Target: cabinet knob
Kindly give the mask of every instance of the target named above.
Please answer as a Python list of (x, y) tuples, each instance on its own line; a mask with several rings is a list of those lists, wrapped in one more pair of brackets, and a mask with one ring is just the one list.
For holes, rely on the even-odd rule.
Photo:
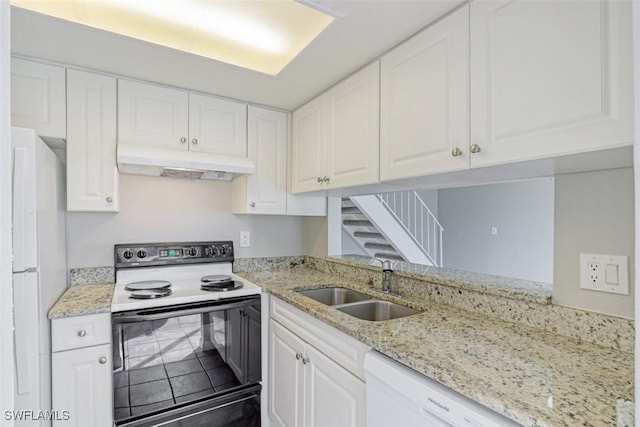
[(317, 181), (318, 183), (322, 183), (323, 182), (323, 178), (321, 177), (317, 177)]
[(323, 182), (329, 182), (330, 178), (326, 176), (323, 177)]
[(472, 144), (470, 147), (470, 152), (474, 154), (477, 153), (481, 151), (481, 147), (477, 144)]
[(78, 337), (85, 337), (87, 333), (85, 330), (79, 330), (77, 333)]
[(310, 363), (310, 359), (308, 357), (304, 357), (303, 359), (302, 357), (302, 363), (305, 365), (309, 363)]
[(198, 141), (195, 137), (194, 139), (192, 139), (191, 143), (195, 145), (199, 142)]
[(250, 207), (254, 208), (256, 206), (255, 202), (251, 202), (250, 205)]
[(107, 360), (107, 358), (103, 356), (104, 357), (100, 357), (99, 360), (98, 360), (100, 364), (106, 364)]
[(451, 153), (453, 157), (457, 157), (462, 155), (463, 154), (462, 150), (457, 147), (456, 147), (452, 149)]
[(301, 353), (296, 353), (296, 359), (299, 360), (303, 358), (301, 357), (303, 357)]
[(187, 141), (186, 137), (181, 137), (180, 140), (181, 143), (183, 144), (187, 142)]
[(111, 203), (113, 202), (113, 198), (111, 196), (107, 196), (109, 197), (106, 197), (106, 201), (107, 203)]

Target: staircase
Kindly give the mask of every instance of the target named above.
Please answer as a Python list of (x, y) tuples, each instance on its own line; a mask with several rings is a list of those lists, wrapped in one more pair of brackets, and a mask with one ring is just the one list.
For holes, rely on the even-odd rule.
[(433, 214), (414, 190), (365, 196), (356, 196), (342, 199), (342, 228), (367, 255), (381, 259), (386, 259), (396, 261), (405, 261), (418, 264), (427, 265), (442, 266), (442, 237), (443, 229)]
[(350, 198), (342, 198), (342, 227), (352, 238), (364, 252), (373, 257), (383, 259), (402, 261), (407, 261), (377, 228), (362, 212)]

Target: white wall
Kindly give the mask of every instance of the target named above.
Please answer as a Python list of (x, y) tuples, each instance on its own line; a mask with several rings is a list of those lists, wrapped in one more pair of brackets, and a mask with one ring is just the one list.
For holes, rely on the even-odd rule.
[(367, 255), (353, 239), (349, 234), (342, 230), (342, 255)]
[(580, 289), (579, 253), (588, 253), (629, 256), (630, 276), (630, 283), (634, 283), (634, 185), (632, 168), (621, 169), (563, 175), (556, 176), (555, 247), (553, 300), (555, 304), (570, 306), (630, 318), (634, 317), (634, 285), (630, 286), (630, 295), (613, 294)]
[[(11, 253), (12, 244), (11, 227), (11, 156), (10, 133), (10, 68), (9, 64), (10, 52), (10, 9), (8, 1), (0, 1), (0, 291), (3, 296), (0, 300), (0, 361), (0, 410), (8, 410), (13, 408), (14, 371), (13, 354), (13, 304), (12, 262)], [(3, 415), (0, 419), (0, 426), (13, 426), (13, 421), (6, 420)]]
[[(444, 229), (443, 238), (443, 249), (444, 267), (456, 269), (552, 283), (553, 276), (554, 182), (552, 178), (451, 189), (438, 190), (438, 218)], [(491, 227), (497, 227), (497, 235), (491, 235)]]
[[(634, 65), (635, 71), (634, 75), (635, 89), (635, 135), (640, 135), (640, 27), (640, 4), (634, 1), (633, 6)], [(640, 222), (640, 143), (636, 137), (634, 148), (634, 161), (635, 169), (634, 181), (635, 195), (635, 224), (636, 228)], [(635, 342), (635, 367), (640, 366), (640, 292), (635, 292), (635, 306), (634, 310), (635, 318), (635, 329), (636, 333)], [(636, 416), (640, 416), (640, 381), (640, 369), (635, 369), (635, 412)], [(636, 232), (635, 241), (635, 267), (636, 271), (640, 271), (640, 235)], [(639, 281), (637, 274), (635, 285)]]
[[(301, 255), (305, 254), (305, 231), (302, 217), (251, 215), (231, 215), (231, 186), (229, 182), (184, 180), (178, 179), (120, 175), (120, 210), (119, 214), (95, 213), (69, 213), (67, 217), (67, 250), (69, 267), (88, 267), (113, 265), (113, 245), (119, 243), (130, 243), (184, 241), (234, 240), (237, 258), (246, 257)], [(245, 230), (251, 231), (251, 248), (239, 248), (239, 232)]]

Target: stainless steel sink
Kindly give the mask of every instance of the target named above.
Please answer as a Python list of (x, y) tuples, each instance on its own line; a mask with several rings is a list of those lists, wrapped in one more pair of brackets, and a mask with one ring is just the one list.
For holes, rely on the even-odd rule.
[(331, 288), (323, 288), (298, 291), (301, 295), (306, 296), (324, 304), (331, 306), (369, 300), (373, 297), (350, 289), (335, 287)]
[(382, 321), (395, 319), (421, 313), (419, 311), (387, 301), (371, 300), (373, 301), (365, 301), (337, 307), (333, 307), (336, 309), (359, 319), (371, 321)]

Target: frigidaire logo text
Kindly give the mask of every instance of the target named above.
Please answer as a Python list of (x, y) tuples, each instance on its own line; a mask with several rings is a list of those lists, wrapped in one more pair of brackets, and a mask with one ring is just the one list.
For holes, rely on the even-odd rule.
[(428, 401), (435, 405), (441, 409), (447, 411), (445, 412), (450, 412), (450, 410), (448, 407), (437, 401), (436, 401), (430, 397), (428, 397)]

